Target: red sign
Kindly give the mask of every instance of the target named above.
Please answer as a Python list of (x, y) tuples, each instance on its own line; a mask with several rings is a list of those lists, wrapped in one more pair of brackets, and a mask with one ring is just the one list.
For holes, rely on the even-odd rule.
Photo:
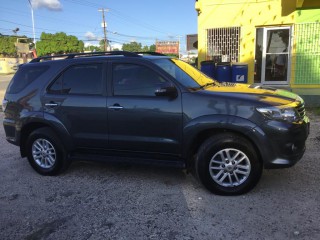
[(164, 54), (174, 54), (179, 55), (179, 41), (157, 41), (156, 44), (156, 52)]

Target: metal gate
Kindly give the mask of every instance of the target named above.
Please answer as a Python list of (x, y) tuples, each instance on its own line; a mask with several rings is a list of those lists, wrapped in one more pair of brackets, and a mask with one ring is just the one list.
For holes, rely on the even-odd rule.
[(240, 53), (240, 27), (227, 27), (225, 28), (217, 28), (207, 29), (207, 53), (206, 60), (214, 60), (217, 62), (238, 62)]

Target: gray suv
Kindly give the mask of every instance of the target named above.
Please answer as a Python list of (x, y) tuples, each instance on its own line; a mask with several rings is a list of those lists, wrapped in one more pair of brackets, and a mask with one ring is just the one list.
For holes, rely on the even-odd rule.
[(263, 168), (281, 168), (293, 166), (303, 156), (309, 131), (309, 120), (305, 114), (304, 101), (297, 95), (287, 91), (243, 84), (227, 83), (220, 83), (208, 77), (188, 64), (177, 59), (155, 54), (141, 54), (120, 51), (84, 54), (71, 54), (52, 57), (41, 57), (21, 66), (9, 84), (3, 102), (4, 118), (3, 122), (7, 141), (20, 147), (21, 157), (27, 157), (34, 170), (43, 175), (57, 175), (67, 168), (71, 161), (77, 159), (156, 164), (185, 168), (193, 172), (207, 189), (217, 194), (228, 195), (242, 194), (252, 189), (260, 179)]

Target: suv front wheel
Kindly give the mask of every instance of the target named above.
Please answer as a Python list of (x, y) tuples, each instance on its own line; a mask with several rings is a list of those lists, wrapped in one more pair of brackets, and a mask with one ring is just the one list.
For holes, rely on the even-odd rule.
[(28, 138), (26, 143), (27, 157), (30, 164), (37, 172), (43, 175), (57, 175), (68, 167), (69, 163), (66, 157), (64, 149), (55, 133), (49, 128), (45, 127), (36, 130), (32, 132)]
[(237, 195), (245, 193), (251, 190), (256, 185), (260, 178), (262, 173), (262, 165), (254, 148), (248, 140), (236, 134), (228, 133), (224, 133), (209, 138), (201, 145), (198, 151), (195, 164), (197, 176), (206, 188), (211, 192), (222, 195)]

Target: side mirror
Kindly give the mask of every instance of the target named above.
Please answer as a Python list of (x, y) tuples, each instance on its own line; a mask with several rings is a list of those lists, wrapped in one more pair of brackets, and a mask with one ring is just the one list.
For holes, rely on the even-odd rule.
[(164, 86), (166, 87), (162, 87), (156, 90), (155, 93), (156, 96), (165, 96), (173, 98), (177, 97), (178, 92), (175, 86)]

